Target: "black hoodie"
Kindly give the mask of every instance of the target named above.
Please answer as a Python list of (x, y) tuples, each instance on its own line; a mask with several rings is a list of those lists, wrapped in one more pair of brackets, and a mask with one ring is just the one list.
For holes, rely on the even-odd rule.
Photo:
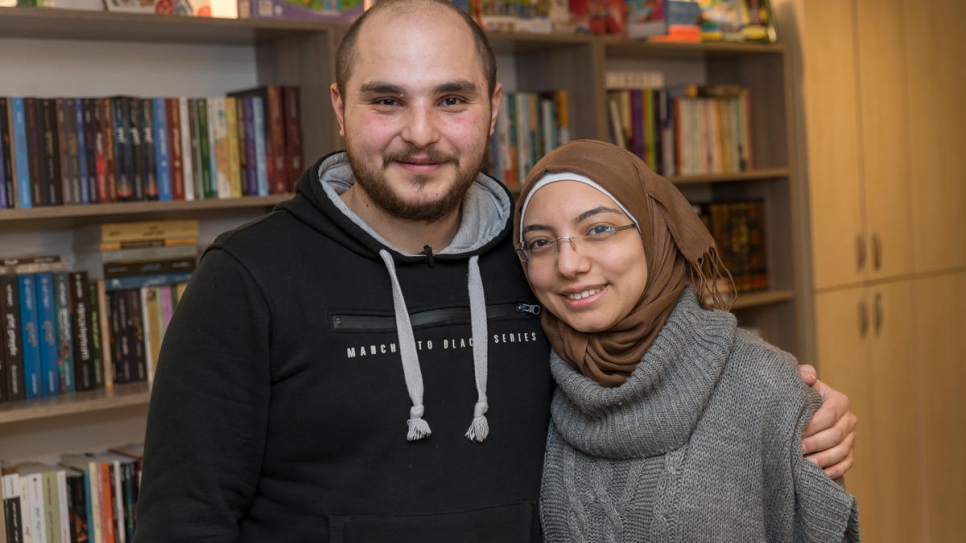
[[(511, 247), (511, 197), (500, 183), (481, 174), (465, 200), (463, 225), (453, 244), (439, 255), (408, 255), (389, 246), (350, 213), (336, 195), (353, 183), (344, 152), (321, 158), (298, 182), (296, 195), (260, 219), (220, 236), (205, 253), (166, 332), (153, 386), (138, 507), (136, 543), (205, 541), (282, 542), (538, 542), (539, 524), (536, 512), (551, 396), (547, 343), (540, 329), (535, 302)], [(487, 316), (471, 326), (470, 293), (477, 264)], [(465, 437), (478, 402), (485, 403), (489, 433), (482, 442)], [(430, 435), (409, 442), (407, 422), (420, 399)], [(404, 335), (412, 338), (416, 357), (404, 372)], [(398, 329), (407, 314), (412, 328)]]

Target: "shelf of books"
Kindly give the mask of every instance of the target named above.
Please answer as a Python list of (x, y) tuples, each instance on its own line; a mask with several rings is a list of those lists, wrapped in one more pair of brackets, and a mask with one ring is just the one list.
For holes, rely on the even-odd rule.
[(146, 382), (115, 386), (108, 388), (76, 393), (71, 395), (62, 395), (42, 398), (26, 403), (0, 403), (0, 424), (29, 421), (39, 419), (87, 413), (111, 409), (147, 404), (150, 396), (150, 385)]

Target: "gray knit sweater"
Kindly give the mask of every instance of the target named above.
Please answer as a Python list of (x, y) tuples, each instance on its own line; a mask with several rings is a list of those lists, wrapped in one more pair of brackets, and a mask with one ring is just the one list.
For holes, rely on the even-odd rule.
[(794, 357), (738, 329), (731, 313), (701, 309), (689, 287), (643, 360), (624, 386), (606, 389), (582, 375), (553, 352), (550, 364), (556, 384), (541, 496), (541, 518), (547, 542), (835, 542), (859, 540), (856, 500), (801, 454), (800, 433), (822, 400), (800, 380)]

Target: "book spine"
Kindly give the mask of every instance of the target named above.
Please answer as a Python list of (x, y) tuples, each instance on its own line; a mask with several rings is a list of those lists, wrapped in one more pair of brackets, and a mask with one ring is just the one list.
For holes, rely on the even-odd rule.
[(141, 148), (143, 166), (141, 170), (144, 182), (144, 199), (154, 201), (159, 200), (159, 193), (155, 150), (154, 113), (153, 99), (149, 98), (139, 99), (140, 110)]
[(165, 102), (167, 121), (169, 151), (171, 194), (173, 200), (185, 200), (184, 189), (184, 178), (181, 127), (179, 102), (179, 98), (167, 98)]
[(211, 160), (210, 133), (208, 113), (208, 99), (199, 97), (196, 101), (198, 129), (199, 167), (201, 174), (201, 191), (199, 195), (206, 199), (215, 197), (215, 189), (212, 176), (214, 172), (211, 167)]
[(143, 320), (143, 312), (141, 298), (142, 289), (150, 285), (144, 285), (138, 288), (133, 288), (125, 291), (128, 298), (128, 325), (131, 336), (130, 344), (132, 357), (133, 380), (140, 382), (147, 379), (147, 364), (145, 348), (145, 324)]
[(224, 110), (226, 124), (225, 129), (228, 142), (228, 157), (227, 155), (230, 192), (231, 197), (237, 198), (242, 196), (241, 183), (239, 134), (238, 125), (237, 104), (238, 100), (234, 97), (226, 97)]
[(195, 178), (196, 172), (194, 169), (194, 141), (192, 137), (194, 130), (191, 120), (192, 116), (189, 112), (193, 110), (189, 105), (189, 99), (182, 97), (178, 99), (179, 122), (179, 126), (181, 133), (181, 150), (184, 185), (184, 200), (194, 200), (195, 196)]
[(114, 139), (115, 135), (113, 115), (113, 102), (111, 98), (102, 98), (100, 102), (101, 117), (98, 128), (98, 134), (102, 138), (103, 152), (103, 165), (99, 164), (99, 168), (103, 167), (106, 187), (98, 186), (100, 202), (117, 202), (117, 193), (118, 181)]
[(22, 327), (20, 315), (20, 295), (17, 276), (11, 275), (0, 275), (0, 318), (2, 318), (3, 342), (2, 348), (5, 362), (6, 392), (5, 397), (9, 400), (25, 400), (25, 385), (23, 371)]
[(301, 120), (300, 89), (296, 86), (283, 86), (284, 97), (286, 138), (288, 165), (285, 170), (287, 178), (287, 192), (294, 192), (295, 183), (302, 173), (303, 167), (302, 135)]
[(25, 209), (32, 207), (31, 178), (29, 167), (29, 158), (25, 102), (23, 98), (13, 97), (11, 101), (13, 136), (13, 141), (15, 152), (16, 178), (18, 197), (18, 207)]
[(110, 301), (104, 279), (99, 279), (91, 283), (96, 286), (96, 299), (99, 310), (100, 338), (100, 346), (101, 358), (94, 363), (101, 368), (95, 370), (95, 377), (100, 371), (104, 388), (112, 388), (114, 383), (113, 356), (114, 339), (112, 333), (111, 323), (112, 319)]
[(264, 104), (263, 100), (259, 97), (252, 97), (253, 125), (253, 137), (255, 144), (255, 158), (257, 178), (257, 190), (256, 194), (260, 196), (265, 196), (269, 194), (269, 181), (268, 170), (270, 164), (266, 142), (266, 134)]
[[(110, 291), (106, 293), (109, 305), (112, 361), (112, 383), (126, 383), (130, 381), (130, 368), (127, 362), (128, 346), (128, 340), (125, 334), (125, 325), (127, 309), (127, 304), (122, 291)], [(106, 280), (104, 284), (106, 290)]]
[(78, 391), (91, 390), (96, 387), (95, 372), (94, 366), (96, 362), (91, 351), (92, 335), (90, 324), (91, 319), (87, 270), (68, 273), (70, 285), (70, 294), (73, 301), (72, 327), (75, 367), (75, 386)]
[(211, 152), (213, 173), (212, 181), (216, 190), (216, 197), (221, 198), (228, 198), (232, 196), (231, 192), (228, 131), (227, 130), (227, 105), (224, 97), (209, 98), (209, 110), (212, 153)]
[(169, 152), (170, 147), (169, 142), (168, 116), (165, 98), (152, 98), (153, 110), (156, 174), (159, 201), (169, 201), (173, 199), (173, 193)]
[(10, 141), (10, 127), (8, 107), (9, 99), (0, 95), (0, 208), (11, 208), (15, 207), (13, 197), (12, 159)]
[[(50, 176), (51, 198), (56, 191), (53, 187), (55, 182), (60, 189), (58, 199), (63, 203), (69, 205), (80, 203), (79, 200), (75, 200), (73, 190), (76, 185), (73, 181), (72, 176), (73, 171), (71, 167), (70, 146), (68, 139), (70, 131), (68, 127), (67, 98), (58, 98), (53, 101), (55, 110), (56, 130), (49, 140), (51, 146), (48, 150), (48, 157), (54, 161), (49, 164), (47, 175)], [(59, 175), (54, 175), (55, 162), (57, 166)]]
[(153, 275), (192, 271), (195, 269), (196, 261), (194, 257), (187, 258), (162, 260), (145, 262), (129, 262), (105, 263), (104, 268), (104, 277), (107, 279), (118, 277), (126, 277), (144, 275)]
[(30, 97), (24, 99), (24, 106), (26, 117), (26, 130), (28, 147), (31, 197), (34, 206), (47, 206), (47, 194), (43, 186), (43, 172), (41, 159), (43, 151), (41, 116), (39, 116), (38, 108), (40, 104), (40, 100)]
[(70, 543), (87, 543), (91, 542), (89, 530), (90, 520), (86, 485), (87, 477), (86, 472), (70, 468), (65, 474), (65, 490), (67, 498), (67, 523)]
[(105, 279), (106, 287), (108, 291), (113, 291), (133, 289), (137, 289), (149, 286), (168, 285), (189, 281), (193, 272), (176, 272), (174, 273), (166, 273), (142, 276), (118, 277)]
[(70, 294), (70, 285), (67, 271), (54, 273), (55, 307), (57, 330), (57, 365), (60, 378), (60, 394), (75, 393), (74, 370), (73, 337), (71, 315), (72, 302)]
[(130, 138), (130, 131), (128, 98), (123, 96), (112, 97), (112, 107), (114, 150), (116, 166), (115, 170), (117, 179), (116, 186), (116, 201), (130, 201), (134, 198), (133, 187), (133, 165), (132, 142)]
[(64, 203), (62, 191), (62, 181), (61, 172), (62, 166), (60, 157), (58, 117), (58, 99), (38, 99), (39, 110), (38, 117), (42, 134), (41, 148), (43, 177), (42, 183), (46, 192), (45, 197), (48, 205), (60, 205)]
[(74, 110), (75, 119), (72, 125), (75, 129), (74, 141), (76, 142), (76, 152), (78, 167), (78, 175), (83, 204), (97, 203), (96, 189), (92, 194), (89, 179), (89, 175), (87, 155), (87, 146), (85, 126), (83, 99), (78, 98), (70, 100), (74, 105)]
[(25, 391), (25, 398), (30, 399), (42, 397), (42, 385), (40, 354), (39, 350), (38, 315), (36, 303), (36, 294), (35, 275), (19, 275), (17, 277), (20, 297), (23, 364)]
[(94, 378), (94, 388), (105, 388), (103, 356), (104, 356), (102, 338), (103, 336), (100, 299), (99, 298), (97, 281), (89, 281), (87, 294), (89, 303), (90, 313), (89, 325), (91, 332), (91, 341), (90, 345)]
[(19, 475), (15, 469), (10, 472), (5, 471), (0, 480), (2, 487), (3, 512), (6, 516), (7, 524), (6, 529), (7, 543), (23, 543), (22, 506), (20, 493), (21, 491), (21, 485)]
[(61, 195), (63, 203), (74, 204), (84, 204), (79, 168), (77, 132), (75, 108), (75, 101), (71, 98), (65, 98), (56, 100), (56, 108), (58, 124), (57, 129), (62, 133), (57, 139), (60, 143), (60, 165), (61, 175), (57, 178), (61, 184), (61, 190), (57, 192)]
[(246, 195), (254, 196), (258, 195), (258, 182), (257, 167), (254, 131), (254, 123), (253, 100), (251, 97), (243, 97), (242, 102), (243, 120), (242, 133), (244, 144), (244, 151), (246, 158), (246, 174), (247, 184), (242, 187)]
[(270, 193), (275, 194), (288, 192), (288, 178), (286, 172), (288, 162), (285, 141), (285, 115), (282, 91), (278, 85), (268, 85), (266, 89), (266, 110), (267, 116), (266, 141), (270, 143), (270, 149), (271, 160)]
[(142, 127), (141, 105), (142, 99), (137, 97), (129, 97), (127, 101), (128, 111), (128, 135), (130, 143), (132, 171), (131, 169), (132, 199), (136, 201), (146, 201), (146, 179), (145, 175), (146, 161), (144, 150)]
[(94, 117), (94, 113), (96, 108), (95, 99), (89, 98), (78, 99), (83, 121), (83, 136), (82, 141), (85, 151), (85, 155), (87, 179), (86, 181), (91, 203), (98, 203), (102, 201), (98, 192), (98, 177), (96, 157), (96, 145), (95, 141), (97, 132), (96, 123)]
[(56, 333), (56, 314), (54, 302), (53, 273), (42, 273), (35, 276), (35, 283), (37, 303), (38, 333), (38, 348), (41, 366), (41, 394), (46, 397), (60, 394), (60, 378), (58, 364)]

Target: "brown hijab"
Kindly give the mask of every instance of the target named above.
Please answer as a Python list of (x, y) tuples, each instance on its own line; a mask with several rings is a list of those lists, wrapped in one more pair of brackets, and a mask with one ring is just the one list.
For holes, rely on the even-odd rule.
[(612, 387), (624, 384), (652, 344), (670, 315), (684, 287), (691, 282), (700, 298), (705, 291), (712, 296), (711, 307), (728, 307), (717, 289), (716, 278), (726, 271), (720, 260), (712, 237), (688, 201), (671, 182), (650, 170), (641, 159), (630, 152), (608, 143), (589, 140), (578, 140), (562, 146), (544, 156), (529, 173), (516, 204), (514, 223), (514, 243), (520, 245), (523, 220), (520, 212), (531, 196), (534, 185), (547, 174), (570, 172), (587, 177), (609, 192), (631, 215), (639, 227), (648, 269), (647, 286), (632, 312), (606, 332), (584, 333), (575, 330), (547, 311), (542, 311), (542, 325), (555, 351), (584, 375), (604, 386)]

